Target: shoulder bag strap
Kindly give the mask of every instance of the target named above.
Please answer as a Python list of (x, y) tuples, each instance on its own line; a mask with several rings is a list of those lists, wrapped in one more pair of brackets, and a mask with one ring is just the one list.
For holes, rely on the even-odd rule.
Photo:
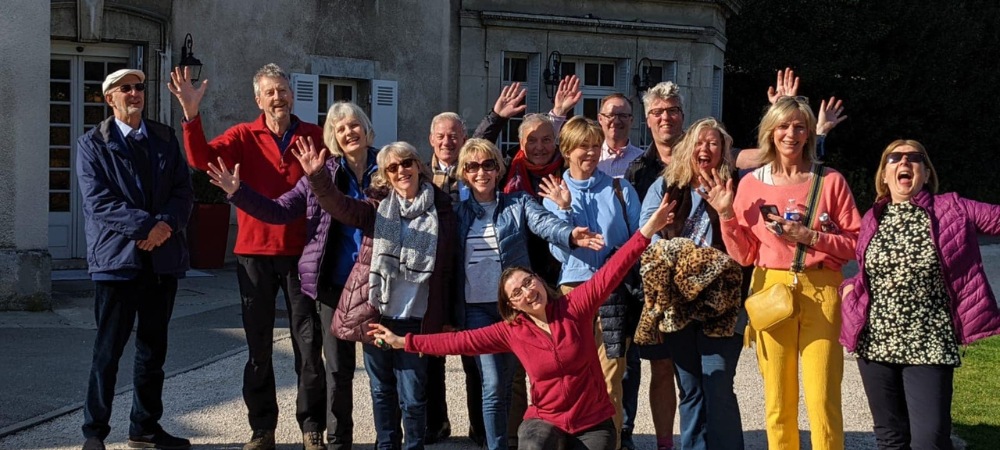
[(623, 195), (622, 191), (621, 182), (619, 178), (613, 178), (613, 187), (617, 198), (622, 208), (623, 213), (623, 217), (626, 223), (628, 230), (632, 230), (628, 219), (628, 211)]
[[(822, 186), (823, 177), (822, 174), (823, 168), (822, 164), (815, 164), (813, 171), (813, 180), (807, 200), (807, 209), (803, 224), (806, 227), (811, 228), (816, 209), (819, 201), (819, 197)], [(799, 242), (796, 246), (795, 256), (791, 268), (793, 272), (802, 272), (805, 268), (805, 255), (807, 246)]]

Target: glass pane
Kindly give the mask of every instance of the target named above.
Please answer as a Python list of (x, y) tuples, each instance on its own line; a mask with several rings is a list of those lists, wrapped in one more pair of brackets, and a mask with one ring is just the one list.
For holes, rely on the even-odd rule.
[(502, 77), (502, 81), (511, 81), (510, 78), (510, 58), (504, 58), (503, 61)]
[(334, 101), (354, 101), (353, 86), (341, 85), (334, 85)]
[(64, 105), (50, 104), (50, 122), (54, 123), (67, 124), (70, 122), (70, 105)]
[(319, 114), (317, 120), (317, 124), (323, 127), (326, 121), (327, 114)]
[(663, 67), (649, 67), (648, 77), (649, 75), (649, 81), (654, 85), (659, 82), (663, 81)]
[(527, 81), (527, 59), (521, 58), (512, 58), (510, 61), (510, 81), (519, 82), (523, 82)]
[(610, 64), (600, 64), (600, 86), (605, 86), (614, 87), (614, 65)]
[(70, 101), (70, 83), (66, 82), (50, 82), (50, 101)]
[(331, 105), (328, 102), (328, 98), (329, 84), (320, 81), (319, 86), (319, 93), (317, 105), (317, 112), (321, 114), (326, 112)]
[(49, 212), (70, 212), (70, 193), (49, 193)]
[(84, 86), (84, 101), (91, 103), (104, 103), (103, 93), (101, 90), (101, 84), (87, 83)]
[(583, 99), (583, 115), (588, 118), (596, 120), (599, 109), (599, 105), (600, 99), (593, 98)]
[(50, 126), (50, 138), (49, 145), (58, 146), (70, 146), (70, 131), (69, 127), (61, 126)]
[(88, 61), (84, 63), (84, 77), (86, 81), (103, 81), (106, 76), (104, 63), (99, 61)]
[(70, 168), (70, 150), (67, 148), (50, 148), (50, 157), (49, 166), (52, 168)]
[(109, 114), (105, 114), (105, 106), (84, 106), (84, 123), (88, 125), (94, 125), (98, 123), (107, 118)]
[(583, 81), (583, 85), (599, 85), (598, 64), (589, 63), (585, 64), (585, 69)]
[[(126, 68), (126, 62), (108, 62), (107, 65), (107, 73), (109, 74), (115, 71)], [(102, 82), (106, 75), (99, 78)]]
[(49, 190), (70, 190), (70, 172), (65, 170), (51, 170), (49, 173)]
[(571, 75), (576, 75), (576, 64), (571, 62), (565, 62), (561, 64), (561, 74), (560, 72), (561, 77), (565, 77)]
[(70, 79), (70, 61), (64, 60), (52, 59), (50, 67), (50, 78), (55, 79)]

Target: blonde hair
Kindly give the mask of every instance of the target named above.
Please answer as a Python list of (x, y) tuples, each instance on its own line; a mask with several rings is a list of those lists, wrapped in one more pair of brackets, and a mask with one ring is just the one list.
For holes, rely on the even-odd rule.
[(336, 139), (336, 132), (335, 127), (337, 122), (349, 118), (353, 118), (359, 121), (364, 131), (368, 144), (367, 146), (371, 146), (375, 136), (372, 124), (369, 118), (359, 106), (351, 102), (344, 101), (340, 101), (332, 104), (329, 109), (323, 127), (323, 136), (324, 142), (333, 156), (340, 157), (345, 156), (343, 151)]
[(497, 179), (498, 185), (507, 171), (503, 162), (503, 158), (499, 150), (491, 141), (485, 139), (473, 138), (466, 141), (460, 151), (458, 159), (458, 165), (456, 171), (457, 178), (464, 180), (466, 174), (465, 169), (465, 165), (478, 155), (485, 155), (493, 159), (497, 166)]
[(816, 147), (816, 118), (808, 104), (808, 100), (803, 97), (782, 97), (769, 107), (760, 122), (758, 136), (758, 145), (760, 149), (757, 164), (761, 166), (768, 164), (777, 159), (777, 149), (773, 140), (774, 130), (780, 125), (789, 121), (798, 113), (806, 121), (807, 139), (803, 149), (804, 162), (811, 163), (819, 163)]
[(730, 178), (734, 165), (731, 152), (733, 140), (722, 124), (713, 118), (709, 117), (698, 120), (692, 124), (685, 133), (683, 138), (673, 150), (672, 163), (666, 166), (663, 172), (663, 176), (669, 186), (675, 186), (682, 187), (691, 186), (698, 175), (694, 167), (695, 149), (703, 131), (716, 131), (722, 140), (721, 159), (718, 168), (719, 176), (724, 183)]
[(915, 140), (903, 139), (899, 139), (890, 143), (883, 152), (880, 159), (880, 164), (875, 176), (876, 201), (891, 195), (887, 184), (884, 180), (885, 167), (887, 166), (887, 156), (896, 149), (903, 146), (911, 146), (924, 156), (924, 165), (928, 172), (927, 179), (925, 183), (926, 188), (933, 194), (937, 194), (939, 187), (939, 181), (934, 167), (924, 146), (919, 142)]
[(594, 143), (601, 144), (604, 140), (604, 133), (602, 128), (597, 122), (583, 116), (575, 116), (562, 126), (559, 136), (559, 149), (564, 158), (568, 159), (569, 153), (576, 148), (581, 147), (589, 143)]
[(390, 157), (394, 156), (401, 161), (407, 159), (413, 159), (416, 166), (420, 182), (432, 180), (432, 175), (429, 169), (420, 158), (416, 148), (407, 142), (398, 141), (385, 145), (379, 152), (377, 156), (377, 161), (378, 169), (371, 182), (373, 187), (380, 188), (393, 188), (391, 183), (387, 174), (387, 169)]

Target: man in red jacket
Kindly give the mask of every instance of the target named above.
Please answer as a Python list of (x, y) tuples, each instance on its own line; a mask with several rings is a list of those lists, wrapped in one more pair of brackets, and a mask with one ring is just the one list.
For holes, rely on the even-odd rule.
[[(308, 450), (324, 449), (322, 434), (326, 426), (326, 391), (322, 349), (322, 328), (315, 302), (302, 294), (297, 269), (297, 263), (306, 241), (305, 217), (286, 225), (267, 224), (237, 209), (238, 231), (234, 252), (237, 256), (243, 322), (249, 353), (243, 376), (243, 395), (253, 436), (243, 450), (269, 450), (275, 447), (274, 433), (278, 417), (272, 354), (275, 301), (278, 291), (284, 292), (298, 377), (296, 417), (303, 435), (304, 447)], [(310, 136), (315, 143), (324, 143), (322, 128), (302, 121), (292, 114), (293, 96), (287, 74), (273, 63), (260, 68), (253, 78), (255, 100), (262, 113), (255, 121), (235, 125), (210, 142), (206, 140), (198, 108), (209, 80), (203, 81), (197, 89), (193, 86), (187, 69), (175, 68), (168, 87), (178, 100), (184, 113), (183, 138), (189, 165), (200, 170), (208, 170), (208, 164), (220, 158), (230, 167), (241, 165), (242, 182), (267, 197), (274, 198), (292, 189), (304, 172), (290, 149), (298, 139)]]

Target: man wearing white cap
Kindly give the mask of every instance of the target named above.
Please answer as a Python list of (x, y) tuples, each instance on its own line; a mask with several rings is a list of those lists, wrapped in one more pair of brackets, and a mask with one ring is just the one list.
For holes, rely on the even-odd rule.
[(163, 412), (162, 393), (168, 333), (179, 278), (183, 277), (189, 266), (187, 243), (183, 233), (190, 215), (193, 201), (190, 176), (173, 129), (163, 124), (143, 119), (145, 76), (141, 70), (122, 69), (107, 76), (102, 87), (106, 102), (113, 111), (113, 115), (79, 138), (77, 149), (77, 175), (83, 198), (89, 272), (95, 284), (95, 317), (97, 328), (84, 412), (84, 450), (102, 450), (108, 434), (119, 360), (137, 321), (136, 346), (133, 374), (134, 385), (128, 444), (132, 448), (187, 449), (191, 445), (188, 440), (169, 435), (159, 424)]

